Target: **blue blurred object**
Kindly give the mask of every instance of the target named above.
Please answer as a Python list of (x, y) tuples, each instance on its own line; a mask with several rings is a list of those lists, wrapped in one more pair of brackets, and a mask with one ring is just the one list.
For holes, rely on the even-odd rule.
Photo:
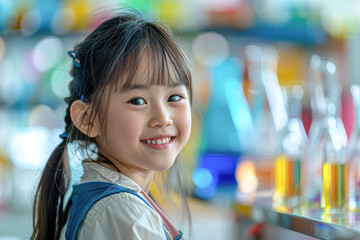
[(228, 154), (210, 153), (206, 153), (202, 155), (201, 154), (199, 161), (199, 168), (207, 169), (212, 172), (218, 176), (218, 183), (236, 184), (235, 174), (235, 170), (240, 156), (239, 154)]
[(244, 149), (245, 138), (249, 138), (249, 132), (253, 126), (253, 117), (243, 91), (242, 85), (243, 65), (239, 58), (229, 58), (219, 64), (214, 66), (212, 70), (212, 87), (213, 91), (211, 95), (209, 106), (206, 112), (204, 121), (202, 153), (199, 159), (197, 168), (193, 176), (193, 180), (195, 184), (195, 194), (201, 198), (210, 198), (215, 194), (218, 186), (226, 184), (236, 185), (235, 173), (235, 169)]
[(41, 18), (41, 22), (40, 26), (38, 30), (40, 32), (51, 32), (52, 26), (52, 21), (55, 13), (60, 7), (60, 0), (38, 0), (37, 9), (39, 10)]
[(13, 21), (12, 17), (15, 12), (15, 1), (4, 0), (0, 0), (0, 33), (1, 33), (11, 25), (12, 19)]
[(204, 199), (210, 198), (214, 196), (219, 185), (236, 185), (235, 172), (236, 167), (239, 160), (239, 154), (226, 154), (210, 153), (206, 153), (201, 155), (199, 160), (198, 167), (194, 172), (192, 177), (195, 185), (195, 193), (197, 197)]
[[(229, 82), (241, 82), (243, 69), (242, 63), (237, 59), (233, 58), (229, 58), (219, 64), (214, 66), (212, 70), (212, 91), (208, 108), (204, 118), (203, 141), (202, 152), (208, 152), (236, 154), (240, 154), (241, 148), (240, 140), (237, 129), (241, 128), (238, 121), (234, 121), (233, 116), (232, 118), (229, 102), (227, 97), (226, 86)], [(241, 109), (242, 102), (231, 102), (231, 109)], [(234, 100), (238, 99), (235, 95)]]
[(326, 39), (326, 33), (320, 24), (313, 22), (310, 24), (306, 22), (300, 23), (296, 23), (288, 22), (290, 23), (276, 25), (266, 24), (259, 24), (255, 27), (250, 29), (245, 33), (252, 36), (256, 36), (260, 38), (260, 39), (264, 39), (272, 41), (285, 41), (301, 43), (306, 44), (316, 44), (323, 43)]
[(318, 44), (324, 43), (326, 41), (327, 35), (323, 27), (319, 23), (313, 22), (310, 24), (305, 22), (303, 23), (299, 23), (287, 22), (289, 23), (278, 24), (258, 23), (251, 27), (240, 31), (229, 28), (223, 27), (211, 30), (221, 33), (226, 36), (237, 37), (248, 37), (255, 38), (267, 41), (275, 41), (292, 42), (305, 45)]
[(249, 146), (252, 142), (250, 140), (252, 132), (253, 124), (253, 116), (246, 98), (243, 90), (242, 83), (237, 79), (229, 79), (225, 84), (225, 94), (227, 99), (228, 105), (233, 122), (236, 130), (240, 139), (241, 151), (242, 152), (246, 151)]
[(192, 176), (194, 184), (195, 184), (196, 188), (196, 194), (199, 198), (206, 199), (210, 198), (211, 197), (216, 193), (216, 189), (218, 184), (218, 172), (216, 171), (212, 171), (206, 168), (199, 168), (194, 171)]

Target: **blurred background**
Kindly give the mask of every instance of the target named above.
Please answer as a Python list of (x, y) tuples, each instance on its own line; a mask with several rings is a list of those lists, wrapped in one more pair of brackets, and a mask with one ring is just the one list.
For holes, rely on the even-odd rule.
[(287, 125), (289, 114), (286, 91), (300, 99), (301, 106), (299, 116), (307, 134), (312, 120), (311, 96), (310, 69), (310, 57), (314, 54), (334, 60), (339, 96), (337, 112), (343, 123), (348, 137), (355, 121), (350, 86), (360, 81), (360, 1), (354, 0), (182, 0), (101, 0), (0, 0), (0, 239), (28, 239), (31, 234), (31, 206), (36, 184), (40, 173), (51, 152), (60, 141), (58, 135), (63, 132), (63, 119), (65, 106), (62, 100), (68, 93), (67, 87), (71, 78), (69, 73), (71, 62), (65, 53), (73, 48), (74, 43), (85, 37), (88, 30), (97, 25), (101, 14), (115, 6), (128, 6), (138, 9), (163, 21), (169, 26), (181, 41), (190, 57), (194, 79), (193, 130), (190, 141), (184, 151), (186, 166), (192, 181), (192, 193), (195, 205), (195, 233), (192, 239), (239, 239), (242, 234), (236, 233), (237, 224), (230, 207), (239, 195), (262, 191), (266, 193), (274, 188), (271, 173), (272, 160), (277, 151), (278, 134)]

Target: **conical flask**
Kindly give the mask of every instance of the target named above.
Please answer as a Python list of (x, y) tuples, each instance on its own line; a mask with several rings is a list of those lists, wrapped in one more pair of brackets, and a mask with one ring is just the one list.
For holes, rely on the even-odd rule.
[(348, 162), (349, 166), (348, 173), (348, 201), (347, 205), (349, 210), (353, 210), (358, 211), (360, 210), (360, 86), (354, 84), (351, 88), (351, 92), (353, 99), (355, 114), (355, 119), (353, 127), (351, 133), (349, 142), (348, 153)]
[(301, 165), (308, 142), (308, 139), (301, 118), (302, 105), (301, 100), (303, 96), (303, 90), (300, 86), (296, 85), (288, 90), (284, 89), (283, 93), (286, 105), (286, 108), (288, 116), (288, 121), (285, 128), (280, 135), (278, 146), (277, 156), (275, 160), (275, 167), (274, 171), (275, 183), (275, 191), (273, 195), (273, 207), (279, 211), (285, 210), (288, 208), (299, 206), (301, 201), (300, 193), (301, 177)]
[(347, 139), (345, 129), (341, 119), (338, 115), (339, 93), (339, 84), (336, 80), (336, 66), (332, 61), (325, 59), (317, 59), (319, 61), (315, 68), (313, 77), (310, 91), (313, 104), (311, 106), (314, 110), (316, 119), (312, 123), (311, 130), (309, 134), (309, 145), (306, 158), (304, 162), (303, 175), (303, 196), (307, 207), (312, 208), (321, 208), (327, 210), (339, 210), (344, 208), (346, 203), (346, 153)]
[(215, 193), (218, 185), (225, 184), (236, 184), (235, 173), (236, 166), (246, 146), (252, 127), (252, 115), (244, 94), (242, 87), (242, 75), (243, 68), (241, 59), (231, 57), (212, 67), (211, 71), (212, 87), (211, 98), (204, 117), (203, 136), (201, 151), (196, 169), (193, 174), (193, 180), (195, 184), (197, 197), (204, 198), (211, 198)]

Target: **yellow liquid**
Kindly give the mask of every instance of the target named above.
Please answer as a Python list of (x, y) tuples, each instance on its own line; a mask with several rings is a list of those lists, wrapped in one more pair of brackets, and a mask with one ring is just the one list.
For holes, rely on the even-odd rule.
[(300, 159), (287, 158), (285, 155), (281, 154), (276, 158), (275, 163), (275, 188), (274, 201), (283, 198), (284, 202), (288, 199), (300, 195)]
[(336, 209), (343, 208), (346, 203), (346, 168), (345, 164), (336, 164), (325, 162), (323, 165), (323, 185), (321, 197), (321, 207), (327, 209), (331, 209), (335, 208)]

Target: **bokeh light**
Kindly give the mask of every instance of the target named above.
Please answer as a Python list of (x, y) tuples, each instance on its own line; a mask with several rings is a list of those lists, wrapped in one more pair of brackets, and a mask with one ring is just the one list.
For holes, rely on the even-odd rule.
[(198, 168), (192, 173), (192, 178), (196, 188), (195, 190), (198, 197), (205, 199), (212, 197), (216, 193), (216, 189), (218, 184), (218, 175), (217, 173), (205, 168)]
[(193, 180), (195, 184), (198, 188), (206, 188), (211, 185), (213, 181), (213, 177), (209, 170), (205, 169), (199, 169), (194, 173), (193, 178)]
[(249, 194), (255, 192), (258, 186), (258, 180), (256, 174), (254, 165), (252, 161), (248, 160), (242, 160), (238, 165), (235, 172), (236, 179), (238, 183), (238, 187), (241, 192), (245, 194)]
[(25, 89), (24, 81), (22, 79), (17, 68), (16, 64), (9, 59), (5, 59), (0, 66), (0, 86), (1, 98), (6, 104), (11, 105), (15, 103), (24, 97)]
[(74, 27), (76, 20), (76, 15), (73, 9), (63, 8), (59, 8), (55, 13), (53, 17), (51, 26), (52, 30), (55, 34), (64, 34), (71, 31)]
[(5, 44), (4, 40), (0, 37), (0, 62), (1, 62), (5, 54)]
[(304, 95), (304, 91), (302, 87), (299, 85), (294, 85), (292, 88), (291, 92), (295, 99), (300, 100), (302, 99)]
[(24, 80), (30, 83), (38, 83), (41, 79), (41, 73), (35, 68), (33, 58), (33, 53), (32, 51), (28, 51), (27, 53), (26, 51), (21, 59), (21, 60), (19, 68), (21, 76)]
[(210, 66), (215, 65), (221, 62), (226, 59), (229, 55), (229, 44), (225, 37), (218, 33), (214, 32), (204, 32), (206, 33), (199, 34), (194, 41), (192, 47), (193, 52), (195, 59), (201, 63), (206, 66)]
[(33, 10), (31, 10), (25, 13), (21, 20), (21, 31), (25, 36), (29, 36), (32, 35), (37, 32), (40, 27), (41, 23), (41, 16), (39, 11), (35, 9)]
[(43, 168), (51, 153), (56, 146), (60, 141), (60, 140), (57, 136), (61, 130), (57, 129), (51, 132), (48, 128), (42, 127), (28, 127), (26, 128), (18, 128), (13, 134), (10, 140), (11, 142), (11, 159), (16, 167), (24, 169), (39, 169)]
[(29, 115), (28, 124), (30, 126), (42, 126), (51, 129), (58, 127), (58, 120), (54, 110), (50, 108), (50, 107), (46, 105), (40, 104), (33, 108)]
[(68, 65), (69, 64), (64, 64), (64, 65), (57, 67), (51, 74), (51, 88), (55, 95), (61, 99), (67, 96), (69, 96), (69, 91), (68, 86), (72, 78), (69, 72)]
[(4, 152), (8, 154), (9, 148), (10, 150), (9, 143), (9, 136), (11, 136), (11, 133), (16, 123), (17, 116), (16, 116), (15, 112), (11, 111), (7, 109), (0, 108), (0, 149)]
[(33, 56), (34, 65), (38, 71), (43, 72), (49, 71), (52, 68), (56, 66), (64, 55), (64, 47), (62, 42), (58, 37), (54, 36), (50, 36), (43, 39), (37, 43), (34, 49)]
[(245, 47), (245, 55), (248, 62), (249, 60), (249, 65), (254, 68), (271, 69), (276, 72), (277, 72), (278, 68), (278, 59), (279, 55), (275, 47), (269, 44), (251, 44)]
[[(331, 7), (323, 10), (320, 17), (321, 23), (326, 32), (330, 35), (334, 37), (341, 37), (339, 38), (350, 36), (354, 34), (358, 33), (359, 23), (360, 25), (359, 18), (359, 10), (354, 5), (354, 8), (350, 9), (343, 4), (337, 4), (337, 6), (333, 6), (336, 4), (330, 4)], [(354, 3), (355, 5), (359, 5), (359, 3)], [(348, 14), (344, 14), (345, 11)]]

